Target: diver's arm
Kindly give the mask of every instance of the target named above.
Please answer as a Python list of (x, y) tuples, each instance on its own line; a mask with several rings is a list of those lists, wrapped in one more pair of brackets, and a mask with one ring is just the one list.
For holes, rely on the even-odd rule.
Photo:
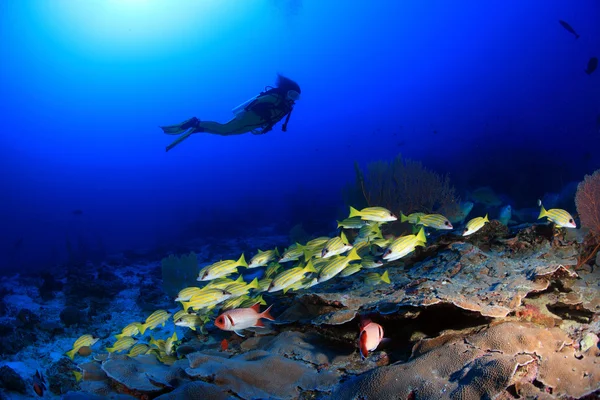
[(283, 123), (281, 128), (283, 132), (287, 132), (287, 126), (293, 110), (293, 107), (291, 107), (289, 113), (287, 114), (285, 122)]

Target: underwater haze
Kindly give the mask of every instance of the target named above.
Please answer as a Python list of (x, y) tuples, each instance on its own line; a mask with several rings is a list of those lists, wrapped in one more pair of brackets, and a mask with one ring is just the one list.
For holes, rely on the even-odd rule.
[[(2, 158), (0, 260), (1, 271), (40, 269), (66, 262), (73, 251), (84, 255), (86, 261), (102, 260), (106, 254), (143, 249), (173, 251), (181, 240), (256, 231), (268, 226), (286, 235), (299, 222), (309, 231), (334, 231), (336, 219), (348, 214), (341, 190), (355, 179), (354, 163), (364, 166), (378, 160), (391, 160), (399, 154), (449, 177), (463, 200), (474, 189), (486, 185), (510, 199), (513, 207), (536, 207), (538, 198), (577, 182), (600, 166), (600, 71), (589, 73), (588, 61), (600, 54), (599, 1), (480, 1), (152, 0), (7, 0), (0, 2), (0, 97)], [(284, 133), (279, 122), (268, 134), (223, 136), (199, 132), (168, 152), (164, 149), (173, 139), (158, 128), (192, 118), (225, 122), (232, 118), (232, 109), (275, 83), (278, 73), (290, 78), (303, 90)], [(567, 21), (579, 38), (560, 25), (559, 21)]]

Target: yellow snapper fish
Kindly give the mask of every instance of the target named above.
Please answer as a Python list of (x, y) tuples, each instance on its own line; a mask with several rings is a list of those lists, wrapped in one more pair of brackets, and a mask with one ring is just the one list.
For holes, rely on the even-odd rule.
[(176, 332), (173, 332), (172, 336), (166, 339), (165, 344), (165, 353), (170, 356), (174, 353), (174, 346), (176, 341), (178, 340)]
[(369, 255), (371, 250), (370, 243), (365, 241), (366, 242), (354, 243), (353, 245), (356, 250), (358, 255), (362, 257)]
[(232, 274), (236, 272), (238, 267), (249, 267), (245, 260), (243, 252), (238, 260), (225, 260), (217, 262), (205, 267), (201, 270), (197, 279), (199, 281), (208, 281), (226, 276)]
[(554, 222), (557, 226), (567, 228), (576, 228), (576, 225), (572, 216), (566, 211), (562, 209), (554, 209), (546, 210), (542, 204), (541, 200), (538, 200), (538, 206), (541, 207), (540, 213), (538, 219), (545, 217), (547, 217), (550, 221)]
[(174, 321), (178, 320), (181, 316), (189, 314), (187, 311), (188, 310), (178, 310), (173, 316), (173, 321)]
[(149, 345), (152, 346), (156, 347), (158, 350), (164, 352), (165, 350), (165, 345), (166, 341), (161, 339), (153, 339), (155, 338), (151, 336), (149, 341)]
[(313, 257), (317, 258), (321, 258), (321, 253), (322, 249), (325, 245), (330, 239), (329, 237), (318, 237), (311, 240), (304, 246), (304, 253), (305, 261)]
[(73, 374), (76, 380), (76, 382), (80, 382), (83, 377), (83, 374), (81, 372), (77, 371), (72, 371)]
[(362, 257), (361, 258), (361, 264), (362, 268), (367, 269), (372, 269), (377, 268), (383, 266), (383, 262), (372, 255), (366, 255)]
[(350, 218), (347, 218), (341, 221), (337, 221), (337, 228), (352, 229), (359, 229), (366, 225), (367, 225), (368, 221), (363, 220), (361, 217), (354, 217)]
[(472, 234), (483, 228), (484, 225), (489, 222), (488, 216), (487, 214), (483, 217), (476, 217), (468, 221), (466, 225), (465, 230), (462, 236), (467, 236)]
[(332, 278), (342, 271), (352, 261), (362, 259), (358, 255), (354, 247), (347, 256), (338, 256), (334, 258), (323, 267), (320, 271), (318, 275), (318, 282), (321, 283), (326, 281)]
[(440, 214), (426, 214), (426, 215), (419, 217), (416, 222), (416, 225), (421, 225), (432, 228), (440, 230), (449, 230), (454, 228), (451, 223), (447, 218)]
[(396, 239), (392, 236), (393, 237), (386, 238), (382, 238), (376, 239), (370, 242), (371, 246), (371, 252), (377, 255), (378, 255), (382, 254), (384, 249), (388, 248), (391, 243)]
[(177, 360), (177, 356), (175, 355), (169, 355), (165, 353), (167, 352), (161, 351), (154, 351), (155, 355), (158, 360), (162, 363), (169, 366), (174, 364)]
[(312, 277), (308, 276), (298, 281), (292, 285), (289, 286), (288, 290), (298, 291), (300, 290), (307, 289), (317, 284), (318, 284), (318, 280), (316, 277)]
[(304, 255), (304, 246), (301, 245), (297, 243), (294, 243), (285, 250), (279, 261), (281, 263), (292, 261), (296, 261), (297, 260)]
[(367, 285), (376, 285), (382, 282), (389, 284), (391, 283), (387, 269), (383, 274), (379, 274), (374, 272), (365, 275), (364, 282)]
[(228, 292), (223, 289), (207, 289), (200, 294), (194, 297), (187, 302), (181, 302), (183, 309), (187, 311), (190, 307), (194, 310), (198, 310), (212, 307), (232, 297), (231, 293)]
[(258, 253), (252, 258), (250, 262), (247, 266), (249, 269), (261, 267), (268, 264), (271, 261), (279, 258), (279, 253), (277, 247), (273, 250), (269, 250), (265, 251), (258, 250)]
[(87, 334), (79, 337), (75, 342), (71, 351), (64, 353), (72, 360), (74, 359), (74, 355), (83, 347), (91, 347), (100, 339), (96, 338), (95, 338), (91, 335)]
[(259, 285), (258, 289), (255, 289), (255, 293), (262, 293), (268, 291), (269, 288), (273, 280), (272, 278), (264, 278), (260, 280), (259, 279), (258, 285)]
[(128, 325), (124, 328), (122, 330), (120, 334), (115, 335), (116, 340), (126, 336), (134, 336), (140, 333), (140, 328), (141, 324), (137, 322), (133, 322)]
[(393, 261), (401, 258), (414, 251), (417, 246), (423, 246), (426, 242), (426, 237), (422, 226), (418, 233), (414, 235), (407, 235), (399, 237), (396, 239), (388, 246), (383, 255), (382, 258), (387, 261)]
[(249, 296), (245, 295), (244, 295), (237, 297), (233, 297), (225, 301), (221, 304), (220, 311), (224, 311), (232, 309), (239, 308), (243, 302), (249, 298)]
[(277, 262), (271, 262), (265, 271), (265, 273), (264, 277), (269, 278), (271, 278), (276, 275), (281, 268), (281, 265)]
[(146, 319), (145, 323), (140, 325), (139, 328), (140, 334), (143, 335), (148, 328), (153, 329), (162, 324), (163, 328), (171, 315), (170, 313), (164, 310), (156, 310)]
[(226, 292), (230, 293), (231, 297), (239, 297), (247, 294), (252, 289), (258, 289), (259, 287), (257, 277), (249, 283), (247, 283), (242, 280), (241, 282), (235, 282), (229, 285), (224, 289)]
[(196, 314), (189, 314), (185, 314), (180, 316), (174, 322), (176, 326), (186, 327), (196, 332), (196, 328), (202, 326), (209, 320), (208, 316), (201, 317)]
[(387, 222), (396, 221), (397, 217), (390, 211), (385, 208), (381, 207), (368, 207), (358, 210), (350, 206), (349, 218), (355, 217), (359, 217), (364, 220), (368, 221), (383, 222)]
[(128, 357), (137, 357), (135, 356), (146, 354), (150, 348), (147, 344), (141, 343), (137, 343), (139, 344), (136, 344), (131, 348), (127, 354)]
[(328, 258), (333, 256), (342, 254), (347, 251), (353, 248), (353, 247), (349, 242), (345, 234), (341, 231), (340, 237), (337, 236), (328, 240), (325, 244), (321, 251), (321, 258)]
[(113, 353), (113, 352), (117, 353), (122, 351), (129, 350), (135, 343), (136, 345), (137, 340), (131, 337), (125, 336), (115, 342), (112, 347), (107, 347), (106, 349), (109, 353)]
[(202, 288), (204, 289), (210, 289), (208, 288), (217, 289), (223, 289), (230, 284), (235, 282), (240, 279), (241, 275), (235, 280), (231, 279), (232, 278), (224, 277), (218, 278), (210, 281)]
[(183, 302), (184, 301), (188, 301), (193, 297), (201, 293), (204, 288), (194, 287), (188, 287), (179, 291), (178, 295), (175, 299), (175, 301)]
[(416, 224), (418, 220), (427, 214), (420, 212), (414, 212), (416, 213), (412, 213), (407, 216), (402, 213), (401, 214), (401, 222), (407, 222), (411, 224)]
[(339, 273), (340, 278), (341, 277), (347, 277), (352, 275), (358, 272), (362, 269), (362, 264), (358, 263), (354, 263), (356, 264), (350, 264)]
[(353, 243), (355, 247), (358, 243), (368, 242), (377, 239), (383, 238), (383, 236), (380, 227), (380, 223), (372, 222), (359, 229), (359, 232)]
[(282, 272), (277, 275), (273, 280), (269, 286), (268, 292), (274, 292), (282, 290), (286, 293), (290, 286), (303, 278), (306, 273), (312, 272), (316, 272), (311, 260), (304, 266), (298, 266)]
[(263, 299), (262, 295), (259, 295), (252, 298), (249, 297), (240, 304), (240, 308), (247, 308), (252, 306), (256, 304), (265, 305), (267, 304), (265, 300)]

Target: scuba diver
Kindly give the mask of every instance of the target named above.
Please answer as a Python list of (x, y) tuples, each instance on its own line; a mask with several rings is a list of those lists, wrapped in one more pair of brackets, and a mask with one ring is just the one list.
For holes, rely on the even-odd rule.
[(287, 126), (295, 103), (300, 97), (301, 89), (297, 83), (286, 77), (278, 75), (275, 87), (266, 87), (265, 91), (233, 109), (234, 117), (229, 122), (221, 123), (210, 121), (202, 121), (195, 117), (189, 119), (179, 124), (160, 127), (166, 135), (181, 135), (166, 148), (166, 152), (193, 134), (202, 132), (226, 136), (243, 134), (249, 132), (259, 135), (269, 132), (275, 124), (287, 116), (282, 126), (282, 131), (287, 131)]

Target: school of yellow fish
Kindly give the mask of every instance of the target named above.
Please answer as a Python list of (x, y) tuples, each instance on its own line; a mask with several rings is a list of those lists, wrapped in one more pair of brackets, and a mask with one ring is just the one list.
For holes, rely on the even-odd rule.
[[(368, 207), (360, 210), (350, 207), (349, 217), (337, 223), (342, 232), (336, 237), (317, 237), (304, 244), (294, 243), (281, 254), (275, 249), (264, 251), (259, 250), (247, 263), (243, 254), (236, 260), (223, 260), (204, 267), (199, 271), (197, 279), (202, 285), (182, 289), (175, 300), (183, 307), (173, 315), (166, 310), (155, 310), (143, 323), (132, 322), (115, 335), (116, 341), (104, 350), (110, 353), (126, 352), (129, 357), (145, 354), (154, 354), (159, 361), (169, 365), (177, 360), (175, 350), (179, 342), (175, 332), (165, 340), (156, 340), (152, 336), (144, 343), (135, 338), (160, 326), (164, 327), (172, 319), (174, 325), (204, 332), (203, 326), (214, 318), (216, 327), (226, 331), (232, 331), (241, 336), (245, 329), (265, 326), (261, 319), (275, 320), (269, 313), (271, 307), (260, 313), (260, 305), (266, 305), (261, 293), (297, 291), (307, 289), (336, 277), (345, 277), (367, 270), (376, 269), (410, 254), (419, 246), (426, 246), (425, 227), (434, 229), (449, 230), (454, 228), (447, 218), (439, 214), (414, 213), (400, 216), (401, 221), (415, 225), (416, 233), (397, 237), (383, 237), (381, 225), (399, 219), (393, 213), (382, 207)], [(370, 322), (361, 326), (358, 347), (362, 356), (375, 349), (383, 338), (382, 326)], [(541, 208), (538, 220), (545, 217), (560, 227), (575, 228), (573, 217), (566, 211), (559, 209), (546, 210), (539, 202)], [(73, 348), (65, 354), (72, 359), (84, 349), (92, 346), (99, 340), (89, 335), (83, 335), (75, 341)], [(388, 271), (381, 273), (365, 272), (363, 281), (365, 285), (390, 284)], [(241, 273), (235, 280), (229, 277), (239, 273), (239, 268), (265, 268), (262, 279), (255, 278), (250, 282), (245, 282)], [(462, 235), (467, 236), (479, 231), (489, 220), (486, 215), (469, 220)], [(351, 244), (344, 230), (352, 234), (353, 239)]]

